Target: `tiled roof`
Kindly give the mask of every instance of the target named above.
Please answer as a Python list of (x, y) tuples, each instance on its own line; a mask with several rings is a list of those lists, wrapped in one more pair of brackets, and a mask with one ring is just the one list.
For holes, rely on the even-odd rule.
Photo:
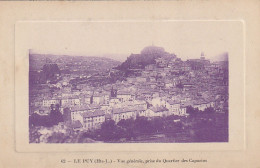
[(96, 110), (93, 112), (86, 112), (82, 114), (83, 119), (84, 118), (95, 117), (100, 116), (104, 116), (105, 115), (105, 111), (101, 110)]
[(90, 107), (87, 105), (83, 105), (79, 106), (73, 106), (71, 109), (72, 112), (77, 111), (90, 110)]
[(90, 104), (89, 107), (91, 109), (99, 109), (100, 107), (100, 105), (96, 104)]
[(112, 110), (114, 114), (123, 113), (131, 112), (135, 112), (136, 110), (133, 108), (115, 108)]

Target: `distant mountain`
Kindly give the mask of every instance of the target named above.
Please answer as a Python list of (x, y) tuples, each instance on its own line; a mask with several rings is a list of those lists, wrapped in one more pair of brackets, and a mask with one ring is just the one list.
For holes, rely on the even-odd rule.
[(228, 52), (223, 52), (225, 53), (222, 53), (218, 55), (217, 55), (214, 57), (213, 58), (214, 61), (228, 61), (229, 60), (228, 56), (229, 58)]
[(35, 71), (42, 70), (43, 66), (47, 63), (51, 62), (57, 64), (58, 66), (61, 70), (72, 69), (77, 69), (77, 68), (78, 67), (82, 67), (78, 69), (85, 70), (92, 70), (101, 71), (106, 70), (119, 65), (121, 62), (108, 58), (103, 57), (83, 56), (76, 56), (62, 55), (42, 54), (30, 54), (29, 57), (30, 65), (29, 63), (30, 69), (30, 71)]
[(142, 69), (147, 65), (151, 64), (155, 64), (156, 57), (157, 58), (169, 55), (171, 55), (165, 51), (164, 48), (160, 47), (152, 46), (147, 46), (142, 50), (140, 54), (131, 54), (127, 59), (127, 60), (117, 67), (114, 69), (123, 70), (121, 71), (126, 71), (130, 69)]
[(99, 55), (100, 57), (109, 58), (114, 60), (123, 62), (128, 55), (126, 54), (102, 54), (104, 55)]

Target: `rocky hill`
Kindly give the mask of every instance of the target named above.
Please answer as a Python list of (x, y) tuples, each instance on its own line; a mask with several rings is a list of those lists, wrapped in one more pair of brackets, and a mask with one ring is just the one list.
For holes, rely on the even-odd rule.
[(155, 59), (161, 57), (169, 55), (170, 54), (163, 49), (165, 48), (153, 46), (148, 46), (143, 49), (140, 54), (131, 54), (127, 59), (127, 60), (120, 65), (115, 68), (116, 69), (123, 71), (126, 71), (130, 69), (142, 69), (147, 65), (151, 64), (155, 64)]

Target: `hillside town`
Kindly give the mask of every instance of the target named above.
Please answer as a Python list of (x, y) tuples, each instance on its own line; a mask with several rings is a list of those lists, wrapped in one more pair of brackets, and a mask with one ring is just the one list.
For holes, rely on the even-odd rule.
[[(127, 69), (128, 74), (112, 80), (111, 79), (113, 75), (122, 74), (119, 69), (112, 67), (103, 71), (88, 74), (84, 73), (76, 73), (83, 68), (77, 61), (77, 66), (70, 66), (79, 68), (72, 73), (63, 73), (59, 70), (55, 73), (52, 72), (51, 77), (47, 77), (44, 83), (37, 82), (30, 80), (29, 105), (29, 112), (30, 116), (37, 114), (39, 116), (48, 116), (53, 111), (57, 110), (63, 115), (63, 121), (58, 125), (65, 125), (75, 132), (86, 132), (100, 129), (102, 124), (106, 121), (111, 120), (118, 124), (121, 120), (133, 119), (134, 120), (139, 117), (145, 117), (149, 120), (160, 117), (175, 116), (186, 118), (190, 115), (187, 109), (191, 107), (203, 113), (206, 109), (210, 108), (214, 109), (215, 113), (228, 113), (228, 61), (212, 61), (207, 59), (206, 55), (202, 52), (197, 59), (188, 59), (184, 61), (180, 59), (177, 55), (168, 53), (154, 59), (154, 61), (141, 68), (135, 67)], [(55, 64), (55, 69), (59, 69), (58, 65), (49, 60), (44, 66), (49, 67)], [(30, 124), (30, 128), (34, 128), (35, 124)], [(154, 48), (148, 47), (150, 53)]]

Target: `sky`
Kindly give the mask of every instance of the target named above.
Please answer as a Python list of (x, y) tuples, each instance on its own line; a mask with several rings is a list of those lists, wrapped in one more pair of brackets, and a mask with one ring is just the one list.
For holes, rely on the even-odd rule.
[(205, 54), (207, 59), (212, 59), (216, 56), (224, 52), (231, 52), (237, 48), (237, 41), (243, 41), (243, 24), (238, 21), (115, 21), (103, 22), (20, 22), (15, 25), (16, 32), (16, 36), (24, 48), (34, 53), (43, 54), (73, 55), (88, 56), (104, 56), (121, 61), (123, 61), (132, 53), (138, 54), (144, 47), (152, 45), (162, 47), (169, 53), (174, 53), (183, 60), (200, 57), (201, 51)]

